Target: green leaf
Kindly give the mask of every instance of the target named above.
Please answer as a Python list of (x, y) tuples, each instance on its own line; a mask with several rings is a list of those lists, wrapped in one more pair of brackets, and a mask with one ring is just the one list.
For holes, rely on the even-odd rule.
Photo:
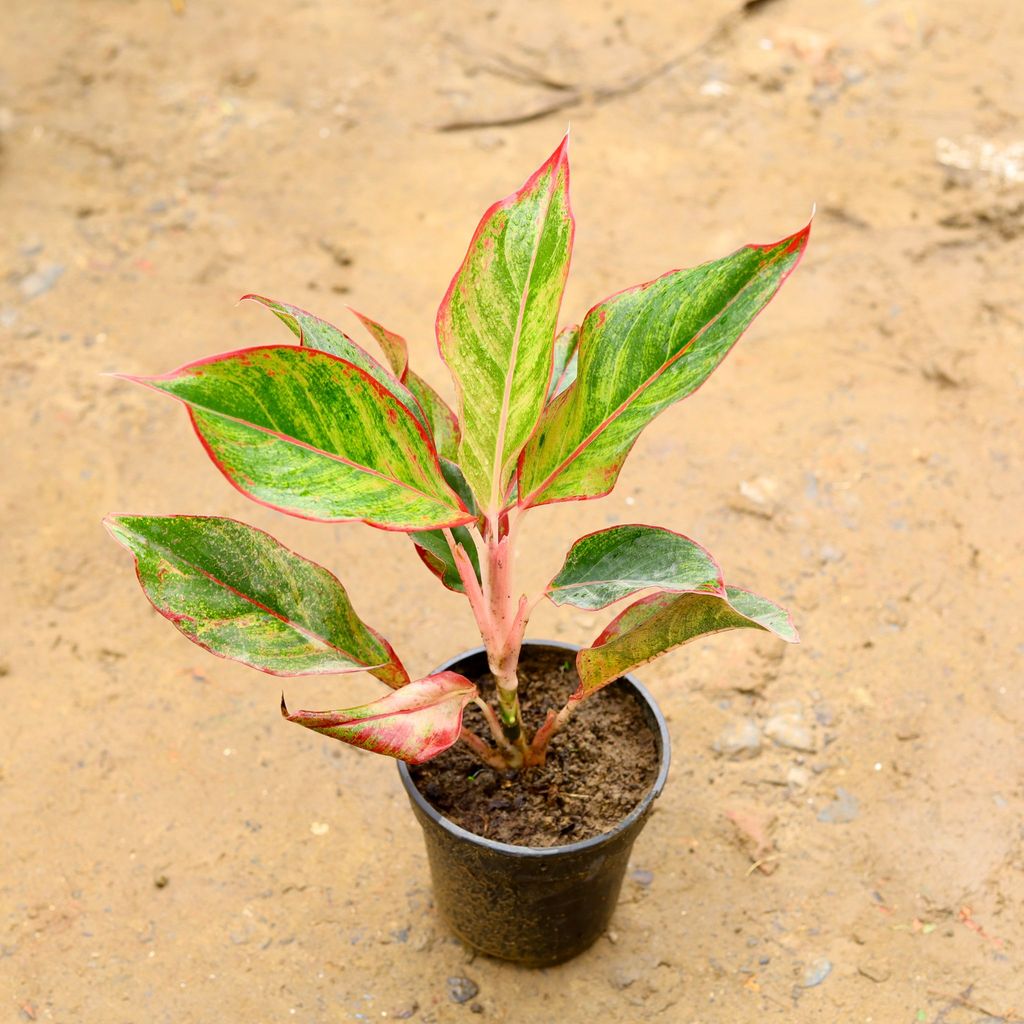
[(554, 348), (553, 371), (547, 397), (548, 402), (562, 393), (576, 380), (578, 369), (578, 357), (579, 325), (573, 325), (563, 329), (555, 338)]
[(399, 374), (392, 374), (360, 346), (335, 326), (298, 307), (254, 294), (247, 294), (243, 299), (252, 299), (269, 308), (292, 332), (299, 340), (301, 346), (328, 353), (355, 365), (367, 373), (396, 398), (429, 430), (430, 423), (410, 389)]
[(576, 657), (581, 684), (571, 699), (578, 701), (592, 694), (624, 674), (694, 639), (735, 628), (753, 628), (769, 631), (788, 643), (796, 643), (799, 639), (788, 612), (767, 599), (736, 587), (727, 587), (724, 596), (708, 593), (660, 593), (641, 599), (622, 612), (597, 638), (591, 647), (581, 650)]
[(409, 368), (408, 347), (406, 340), (350, 307), (352, 313), (357, 317), (379, 344), (396, 376), (412, 393), (424, 415), (419, 417), (431, 431), (439, 455), (450, 460), (456, 460), (460, 435), (459, 423), (449, 406), (425, 380)]
[[(454, 461), (458, 448), (459, 426), (454, 414), (433, 388), (409, 369), (408, 346), (405, 339), (350, 307), (352, 312), (379, 344), (395, 374), (414, 394), (432, 431), (443, 474), (447, 482), (473, 513), (477, 514), (474, 497), (458, 466)], [(444, 533), (438, 531), (418, 531), (410, 534), (420, 558), (445, 587), (456, 592), (464, 592), (464, 588)], [(467, 550), (479, 580), (480, 576), (479, 556), (471, 535), (466, 527), (453, 528), (453, 538)]]
[[(438, 577), (446, 588), (462, 594), (465, 590), (449, 545), (442, 531), (415, 531), (409, 535), (416, 545), (417, 553), (426, 566)], [(465, 479), (457, 465), (442, 458), (441, 465), (445, 479), (474, 515), (478, 514), (474, 498)], [(478, 581), (482, 581), (478, 551), (470, 531), (463, 525), (452, 530), (453, 539), (465, 549), (470, 559)]]
[(475, 519), (445, 482), (437, 456), (421, 425), (398, 399), (361, 368), (316, 349), (287, 346), (272, 346), (239, 351), (190, 364), (163, 376), (127, 378), (176, 397), (189, 407), (193, 423), (213, 462), (241, 492), (263, 504), (300, 517), (326, 521), (361, 520), (380, 528), (406, 531), (459, 525)]
[(570, 257), (574, 227), (569, 201), (568, 137), (519, 191), (493, 205), (483, 216), (464, 259), (443, 300), (437, 316), (437, 333), (440, 350), (455, 380), (462, 433), (458, 461), (486, 513), (494, 513), (502, 507), (519, 454), (534, 429), (546, 398), (552, 369), (554, 335)]
[(525, 507), (563, 500), (599, 497), (612, 490), (623, 462), (642, 429), (667, 407), (691, 394), (703, 383), (796, 266), (806, 246), (810, 226), (774, 245), (744, 247), (726, 258), (689, 270), (671, 272), (656, 280), (612, 296), (591, 309), (580, 328), (578, 376), (575, 383), (549, 404), (523, 453), (519, 471), (519, 504)]
[(268, 534), (232, 519), (191, 516), (108, 516), (103, 522), (113, 537), (134, 554), (138, 578), (153, 606), (190, 640), (214, 654), (277, 675), (325, 674), (367, 670), (393, 687), (405, 685), (409, 677), (387, 642), (362, 622), (356, 614), (341, 583), (326, 569), (292, 552)]
[(460, 674), (445, 671), (411, 683), (367, 705), (330, 712), (301, 711), (289, 713), (282, 696), (281, 711), (286, 719), (343, 742), (415, 764), (427, 761), (455, 743), (461, 733), (463, 712), (466, 705), (478, 695), (475, 685)]
[(642, 525), (624, 525), (610, 528), (583, 537), (572, 546), (562, 568), (549, 585), (546, 594), (555, 605), (569, 604), (586, 609), (599, 609), (639, 591), (654, 587), (667, 591), (698, 591), (724, 594), (724, 583), (719, 566), (704, 548), (680, 534), (665, 529)]
[(351, 313), (356, 316), (378, 344), (383, 352), (395, 376), (404, 383), (409, 373), (409, 366), (408, 345), (405, 338), (385, 328), (380, 324), (351, 307), (348, 307)]

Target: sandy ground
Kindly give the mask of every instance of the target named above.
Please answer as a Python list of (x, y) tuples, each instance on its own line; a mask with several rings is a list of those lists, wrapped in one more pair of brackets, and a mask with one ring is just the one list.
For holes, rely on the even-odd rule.
[[(1024, 713), (1020, 611), (1024, 350), (1021, 5), (995, 0), (776, 0), (772, 2), (440, 4), (6, 0), (0, 42), (0, 388), (4, 396), (2, 722), (0, 726), (0, 1020), (82, 1022), (462, 1021), (545, 1022), (973, 1022), (1024, 1018)], [(538, 974), (468, 955), (435, 918), (421, 841), (391, 764), (281, 723), (276, 682), (195, 649), (151, 611), (100, 519), (107, 511), (228, 514), (262, 527), (339, 572), (358, 608), (420, 672), (475, 642), (469, 612), (422, 568), (404, 538), (364, 528), (298, 522), (245, 502), (207, 462), (178, 407), (100, 372), (162, 372), (198, 356), (288, 337), (266, 311), (235, 300), (249, 290), (283, 298), (346, 324), (348, 302), (411, 337), (416, 368), (447, 390), (431, 337), (435, 307), (485, 205), (518, 184), (571, 124), (577, 236), (566, 320), (615, 289), (796, 230), (817, 202), (815, 234), (803, 266), (709, 385), (648, 429), (609, 499), (536, 513), (519, 552), (531, 577), (553, 573), (573, 536), (620, 520), (667, 524), (704, 542), (734, 580), (789, 603), (805, 642), (787, 651), (737, 634), (685, 649), (641, 672), (671, 718), (675, 757), (670, 785), (639, 844), (613, 930), (577, 962)], [(377, 692), (371, 679), (348, 677), (288, 681), (297, 706), (345, 706)], [(714, 742), (745, 718), (812, 753), (766, 740), (754, 758), (717, 755)], [(606, 619), (543, 608), (530, 633), (587, 643)], [(480, 989), (465, 1005), (450, 999), (448, 979), (467, 977)], [(759, 855), (727, 814), (768, 836)], [(559, 107), (525, 123), (465, 127)]]

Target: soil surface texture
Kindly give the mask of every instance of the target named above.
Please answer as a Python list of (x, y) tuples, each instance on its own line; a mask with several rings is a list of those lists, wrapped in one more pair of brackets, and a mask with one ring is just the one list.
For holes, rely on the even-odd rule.
[[(545, 764), (522, 773), (500, 773), (481, 764), (461, 743), (411, 772), (419, 790), (446, 818), (467, 830), (491, 840), (514, 845), (549, 847), (585, 840), (612, 830), (646, 795), (658, 774), (657, 745), (640, 704), (625, 689), (613, 684), (579, 706), (565, 730), (552, 739)], [(520, 662), (520, 705), (529, 736), (543, 723), (548, 709), (558, 710), (579, 684), (572, 653), (567, 651), (527, 652)], [(481, 737), (489, 737), (480, 710), (471, 705), (463, 723)], [(494, 680), (488, 674), (479, 681), (485, 699), (493, 700)]]
[[(1024, 570), (1024, 5), (1014, 0), (519, 0), (505, 4), (331, 0), (4, 0), (0, 49), (0, 413), (3, 419), (0, 666), (0, 1021), (70, 1024), (357, 1024), (386, 1020), (552, 1024), (991, 1024), (1024, 1019), (1024, 644), (1020, 599)], [(517, 582), (532, 595), (557, 573), (574, 539), (616, 523), (658, 524), (694, 538), (717, 556), (727, 579), (789, 607), (803, 641), (794, 647), (738, 630), (686, 646), (635, 673), (669, 719), (672, 773), (638, 841), (610, 931), (579, 959), (549, 971), (528, 971), (467, 952), (436, 916), (423, 840), (393, 764), (281, 720), (281, 688), (294, 709), (346, 708), (381, 697), (383, 686), (365, 674), (276, 679), (204, 653), (149, 607), (125, 551), (99, 525), (107, 513), (227, 515), (261, 528), (338, 575), (362, 620), (386, 636), (415, 676), (480, 643), (466, 601), (440, 587), (402, 534), (294, 519), (246, 500), (213, 467), (176, 402), (104, 373), (157, 374), (222, 351), (295, 340), (265, 307), (238, 298), (252, 292), (310, 309), (372, 347), (349, 305), (409, 338), (411, 367), (452, 402), (455, 394), (434, 342), (434, 315), (485, 208), (517, 187), (555, 149), (569, 123), (576, 243), (560, 322), (577, 324), (592, 304), (621, 289), (797, 231), (818, 208), (804, 261), (706, 384), (643, 431), (608, 498), (540, 508), (517, 531)], [(622, 608), (589, 613), (542, 602), (533, 611), (528, 636), (588, 645)]]

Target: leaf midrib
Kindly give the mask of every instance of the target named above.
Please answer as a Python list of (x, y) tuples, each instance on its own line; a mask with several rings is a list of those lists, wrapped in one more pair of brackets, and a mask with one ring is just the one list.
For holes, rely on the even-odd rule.
[(538, 256), (558, 177), (558, 163), (552, 166), (547, 194), (536, 234), (529, 267), (520, 297), (519, 311), (506, 373), (492, 468), (490, 503), (492, 512), (496, 509), (499, 496), (501, 475), (504, 465), (503, 453), (508, 421), (508, 412), (519, 347), (521, 341), (526, 308)]

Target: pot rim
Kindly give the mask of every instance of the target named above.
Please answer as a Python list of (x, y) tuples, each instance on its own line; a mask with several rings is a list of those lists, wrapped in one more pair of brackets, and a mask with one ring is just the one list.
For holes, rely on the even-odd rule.
[[(633, 809), (610, 830), (585, 840), (551, 847), (535, 847), (504, 843), (488, 839), (462, 828), (443, 816), (420, 792), (411, 777), (409, 766), (405, 761), (398, 761), (398, 769), (403, 786), (417, 807), (437, 825), (455, 837), (495, 852), (526, 858), (541, 859), (574, 854), (592, 849), (602, 844), (627, 829), (648, 812), (652, 803), (661, 793), (667, 780), (670, 763), (671, 745), (666, 721), (659, 707), (649, 692), (635, 677), (627, 673), (619, 678), (635, 689), (651, 710), (656, 724), (656, 733), (661, 742), (660, 761), (657, 775), (646, 795)], [(581, 646), (561, 641), (528, 639), (523, 641), (523, 646), (552, 648), (579, 652)], [(486, 648), (480, 646), (465, 651), (450, 659), (433, 672), (439, 672), (464, 659), (486, 653)]]

